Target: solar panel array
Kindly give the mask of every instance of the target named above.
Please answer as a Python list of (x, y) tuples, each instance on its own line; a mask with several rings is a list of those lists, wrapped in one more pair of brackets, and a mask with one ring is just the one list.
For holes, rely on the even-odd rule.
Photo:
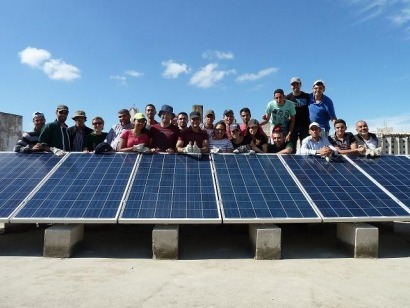
[(63, 159), (50, 154), (23, 154), (4, 152), (0, 154), (0, 222), (41, 222), (64, 223), (72, 222), (147, 223), (234, 223), (364, 221), (410, 220), (410, 184), (409, 175), (410, 158), (403, 156), (386, 156), (372, 160), (356, 157), (341, 158), (330, 163), (318, 157), (294, 155), (255, 155), (239, 154), (194, 155), (168, 154), (144, 155), (132, 153), (121, 153), (101, 155), (69, 153)]
[(12, 213), (27, 196), (53, 168), (60, 160), (57, 156), (42, 154), (31, 154), (31, 155), (15, 153), (1, 152), (0, 157), (0, 222), (7, 222)]
[(35, 222), (41, 221), (52, 222), (60, 221), (65, 222), (77, 221), (81, 219), (85, 221), (116, 222), (117, 214), (119, 210), (121, 201), (137, 156), (135, 154), (99, 155), (71, 153), (64, 162), (50, 177), (46, 182), (17, 214), (12, 221)]
[(354, 221), (392, 220), (394, 218), (410, 219), (410, 214), (402, 207), (362, 173), (357, 170), (353, 165), (343, 158), (337, 160), (329, 163), (324, 158), (309, 156), (288, 155), (283, 158), (314, 202), (322, 214), (324, 221)]
[(203, 223), (221, 222), (220, 215), (218, 208), (214, 186), (214, 183), (208, 154), (201, 157), (197, 155), (142, 155), (135, 178), (131, 186), (126, 204), (118, 222), (130, 223), (135, 222), (160, 222), (165, 220), (169, 223), (180, 223), (196, 221)]
[(297, 184), (288, 172), (285, 167), (276, 155), (265, 155), (261, 156), (249, 155), (214, 155), (215, 166), (222, 206), (223, 207), (224, 221), (229, 222), (291, 222), (295, 222), (299, 221), (308, 222), (320, 221), (321, 220)]

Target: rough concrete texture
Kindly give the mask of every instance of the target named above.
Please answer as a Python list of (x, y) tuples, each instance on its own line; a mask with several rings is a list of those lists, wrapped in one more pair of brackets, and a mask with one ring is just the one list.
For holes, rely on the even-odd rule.
[(350, 251), (352, 252), (355, 258), (378, 258), (378, 247), (379, 235), (378, 228), (365, 223), (338, 223), (337, 226), (337, 235), (342, 244)]
[(156, 225), (152, 232), (152, 250), (154, 259), (178, 259), (179, 230), (179, 225)]
[(355, 259), (344, 250), (337, 247), (336, 224), (319, 225), (312, 228), (298, 224), (294, 225), (279, 225), (282, 231), (282, 260), (254, 261), (250, 245), (247, 225), (215, 225), (195, 226), (181, 225), (179, 230), (180, 242), (179, 260), (152, 260), (152, 225), (117, 225), (85, 226), (84, 240), (73, 258), (66, 259), (42, 258), (43, 228), (35, 228), (19, 233), (6, 233), (0, 236), (0, 307), (203, 307), (380, 307), (407, 307), (410, 300), (410, 243), (410, 237), (380, 229), (379, 259)]
[(281, 229), (273, 224), (250, 224), (249, 227), (249, 234), (251, 243), (253, 248), (255, 252), (255, 259), (260, 260), (264, 260), (281, 259)]
[(84, 233), (84, 224), (75, 224), (73, 225), (55, 225), (50, 227), (45, 230), (44, 235), (44, 245), (43, 256), (45, 257), (68, 258), (72, 256), (75, 249), (78, 245), (83, 239)]

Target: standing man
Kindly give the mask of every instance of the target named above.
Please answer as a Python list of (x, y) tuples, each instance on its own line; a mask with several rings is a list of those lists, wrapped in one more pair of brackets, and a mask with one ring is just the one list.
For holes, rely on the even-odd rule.
[(329, 134), (330, 127), (329, 122), (331, 120), (333, 124), (337, 120), (333, 103), (330, 98), (323, 94), (325, 91), (325, 84), (323, 80), (316, 80), (313, 85), (313, 93), (310, 94), (309, 113), (311, 122), (316, 122), (320, 125), (321, 131), (321, 135), (326, 138)]
[(93, 132), (93, 130), (85, 125), (85, 123), (87, 119), (85, 112), (81, 110), (77, 110), (72, 118), (75, 122), (75, 125), (68, 128), (67, 131), (70, 137), (70, 147), (72, 151), (81, 152), (82, 152), (85, 146), (85, 142), (86, 138), (87, 135)]
[(146, 129), (149, 129), (151, 125), (158, 124), (158, 123), (155, 119), (156, 111), (156, 107), (152, 104), (147, 104), (145, 108), (145, 114), (147, 121), (146, 125)]
[(234, 114), (233, 110), (227, 109), (229, 110), (225, 110), (223, 114), (223, 121), (225, 122), (226, 128), (226, 134), (228, 139), (231, 140), (232, 138), (231, 130), (230, 129), (230, 125), (234, 123)]
[(118, 124), (113, 125), (109, 132), (105, 141), (105, 142), (109, 144), (113, 150), (117, 151), (119, 150), (118, 146), (119, 144), (120, 136), (123, 130), (127, 129), (131, 129), (133, 127), (131, 121), (130, 122), (131, 117), (128, 109), (120, 109), (122, 110), (118, 111), (118, 116), (120, 123)]
[(43, 128), (39, 137), (39, 142), (43, 150), (47, 151), (51, 151), (58, 156), (63, 156), (66, 151), (70, 151), (70, 139), (67, 130), (67, 125), (65, 124), (69, 111), (68, 107), (65, 105), (58, 105), (56, 111), (56, 120), (53, 122), (45, 124)]
[(176, 116), (173, 112), (173, 107), (164, 104), (159, 112), (159, 115), (161, 119), (160, 123), (152, 126), (151, 127), (150, 131), (152, 139), (152, 151), (159, 152), (166, 152), (170, 154), (175, 153), (176, 144), (180, 133), (178, 127), (172, 124), (172, 119)]
[(196, 111), (190, 112), (190, 127), (180, 133), (176, 146), (177, 152), (182, 153), (209, 153), (209, 138), (208, 133), (200, 128), (200, 113)]
[(309, 131), (308, 127), (310, 123), (309, 112), (309, 104), (310, 98), (309, 94), (302, 91), (301, 90), (302, 83), (300, 77), (293, 77), (290, 81), (292, 92), (287, 95), (286, 98), (294, 103), (295, 108), (296, 112), (295, 119), (295, 126), (291, 137), (292, 145), (293, 145), (292, 154), (296, 153), (298, 139), (301, 144), (301, 141), (309, 135)]
[(260, 124), (261, 126), (267, 124), (271, 118), (271, 128), (275, 127), (276, 125), (280, 125), (286, 142), (291, 140), (295, 124), (295, 118), (296, 112), (295, 107), (293, 101), (287, 100), (282, 89), (278, 89), (274, 91), (274, 100), (269, 102), (267, 106), (265, 115), (263, 116), (263, 120)]
[(34, 126), (33, 131), (27, 132), (23, 134), (21, 139), (17, 142), (14, 148), (14, 152), (29, 153), (36, 151), (42, 151), (41, 145), (38, 141), (41, 131), (45, 124), (45, 118), (43, 112), (34, 112), (32, 119)]
[(204, 124), (203, 122), (200, 126), (200, 128), (205, 130), (208, 134), (209, 137), (211, 137), (214, 130), (214, 125), (213, 123), (215, 119), (215, 114), (213, 110), (207, 110), (205, 113)]

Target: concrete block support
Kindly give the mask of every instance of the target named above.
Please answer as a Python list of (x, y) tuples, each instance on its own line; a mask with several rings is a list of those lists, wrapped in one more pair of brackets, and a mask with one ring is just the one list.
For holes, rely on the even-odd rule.
[(343, 246), (349, 250), (353, 252), (355, 258), (378, 258), (379, 229), (366, 223), (337, 223), (337, 236)]
[(152, 232), (152, 243), (153, 259), (178, 259), (178, 253), (179, 231), (179, 225), (156, 225)]
[(83, 240), (84, 232), (84, 224), (73, 224), (71, 225), (55, 225), (50, 227), (45, 230), (44, 239), (44, 243), (43, 256), (47, 257), (66, 258), (71, 257), (77, 245)]
[(255, 252), (255, 259), (259, 260), (268, 259), (281, 259), (281, 229), (273, 224), (249, 224), (249, 234), (251, 243), (253, 248)]
[(0, 223), (0, 234), (6, 233), (5, 232), (5, 223)]

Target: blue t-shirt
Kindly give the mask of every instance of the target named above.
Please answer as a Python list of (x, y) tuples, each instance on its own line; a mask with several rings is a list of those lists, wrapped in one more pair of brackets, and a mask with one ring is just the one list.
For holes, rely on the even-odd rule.
[(336, 118), (334, 107), (332, 100), (328, 97), (324, 95), (322, 96), (322, 100), (320, 103), (316, 103), (315, 98), (313, 93), (311, 93), (310, 96), (309, 112), (310, 116), (310, 122), (317, 122), (322, 130), (329, 131), (330, 129), (329, 121), (333, 118)]

